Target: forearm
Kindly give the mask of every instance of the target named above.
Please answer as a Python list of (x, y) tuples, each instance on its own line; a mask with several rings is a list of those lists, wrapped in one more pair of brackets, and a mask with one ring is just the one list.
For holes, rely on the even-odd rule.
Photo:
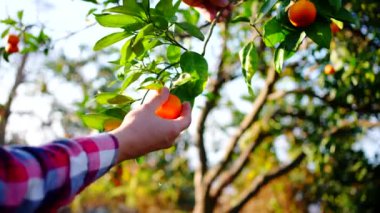
[(116, 140), (109, 135), (104, 134), (93, 137), (88, 137), (69, 140), (58, 140), (53, 143), (40, 147), (14, 147), (0, 150), (0, 183), (5, 187), (0, 187), (0, 210), (10, 211), (15, 210), (19, 210), (27, 212), (36, 211), (48, 211), (59, 207), (71, 201), (77, 193), (108, 171), (111, 166), (115, 163), (118, 144)]

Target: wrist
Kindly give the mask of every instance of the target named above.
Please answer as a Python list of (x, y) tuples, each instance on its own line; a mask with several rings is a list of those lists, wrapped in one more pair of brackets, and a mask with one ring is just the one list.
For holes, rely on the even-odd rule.
[(119, 147), (117, 157), (116, 163), (120, 163), (126, 160), (132, 159), (138, 157), (140, 152), (139, 151), (138, 147), (135, 146), (138, 144), (136, 144), (132, 134), (128, 133), (126, 129), (122, 127), (120, 127), (110, 132), (113, 136), (117, 139)]

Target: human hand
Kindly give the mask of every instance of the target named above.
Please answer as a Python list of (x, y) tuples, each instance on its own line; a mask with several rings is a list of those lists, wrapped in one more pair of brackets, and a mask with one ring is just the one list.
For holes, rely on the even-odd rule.
[(205, 19), (211, 22), (212, 21), (216, 18), (218, 12), (221, 11), (221, 15), (217, 21), (219, 22), (223, 22), (227, 20), (231, 14), (232, 8), (232, 4), (230, 4), (228, 0), (181, 0), (185, 3), (191, 7), (193, 7), (197, 10), (203, 15)]
[(125, 117), (120, 127), (110, 132), (112, 134), (119, 140), (119, 152), (117, 162), (119, 163), (125, 160), (135, 158), (148, 153), (154, 151), (171, 147), (180, 133), (190, 125), (191, 121), (191, 107), (189, 103), (183, 103), (181, 115), (176, 119), (162, 119), (155, 114), (156, 109), (164, 103), (169, 98), (169, 91), (167, 88), (163, 88), (160, 92), (155, 95), (151, 100), (128, 113)]

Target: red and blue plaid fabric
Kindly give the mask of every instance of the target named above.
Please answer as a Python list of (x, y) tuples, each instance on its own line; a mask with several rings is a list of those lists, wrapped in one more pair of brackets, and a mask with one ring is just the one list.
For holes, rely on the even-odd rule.
[(86, 137), (69, 140), (70, 139), (58, 140), (45, 146), (37, 147), (6, 147), (0, 148), (0, 212), (54, 212), (60, 207), (68, 203), (84, 188), (107, 172), (114, 164), (116, 159), (118, 147), (118, 142), (114, 136), (107, 134), (101, 134), (93, 137)]

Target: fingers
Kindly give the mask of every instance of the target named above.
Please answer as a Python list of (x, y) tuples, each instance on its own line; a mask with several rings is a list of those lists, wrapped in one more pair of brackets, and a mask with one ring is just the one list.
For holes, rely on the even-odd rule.
[(155, 110), (164, 103), (166, 102), (166, 101), (169, 97), (169, 89), (165, 87), (164, 87), (149, 101), (148, 101), (146, 105), (153, 110)]
[(191, 122), (191, 106), (189, 102), (186, 102), (182, 104), (182, 110), (181, 114), (175, 121), (176, 125), (181, 129), (181, 131), (189, 127), (189, 126)]

